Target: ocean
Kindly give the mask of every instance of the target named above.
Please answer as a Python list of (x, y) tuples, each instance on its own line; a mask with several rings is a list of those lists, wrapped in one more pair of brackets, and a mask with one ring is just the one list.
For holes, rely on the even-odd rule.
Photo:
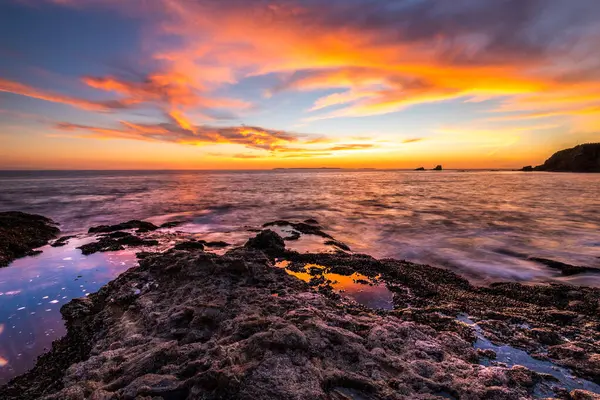
[[(540, 257), (577, 265), (600, 268), (600, 176), (596, 174), (530, 173), (502, 171), (453, 171), (345, 170), (218, 171), (0, 171), (0, 211), (16, 210), (48, 216), (59, 223), (63, 234), (83, 234), (91, 226), (143, 218), (157, 224), (175, 220), (186, 221), (179, 229), (209, 240), (222, 240), (241, 245), (264, 223), (280, 219), (300, 221), (310, 218), (317, 219), (326, 232), (350, 246), (352, 250), (381, 258), (392, 257), (451, 269), (479, 285), (496, 281), (557, 282), (600, 287), (600, 275), (586, 274), (564, 277), (557, 272), (528, 258)], [(87, 240), (79, 238), (63, 248), (46, 247), (40, 256), (23, 258), (0, 270), (0, 383), (30, 368), (38, 355), (49, 349), (52, 341), (65, 333), (59, 310), (70, 299), (93, 292), (125, 270), (136, 265), (135, 250), (82, 256), (76, 247)]]
[(197, 231), (237, 235), (266, 222), (278, 219), (301, 220), (314, 217), (333, 236), (347, 243), (356, 251), (379, 257), (391, 257), (451, 268), (474, 279), (491, 280), (531, 280), (544, 279), (551, 275), (543, 266), (527, 261), (527, 257), (543, 257), (576, 265), (600, 266), (600, 176), (593, 174), (496, 172), (446, 172), (314, 170), (278, 170), (274, 171), (86, 171), (0, 172), (0, 210), (17, 210), (45, 215), (60, 223), (64, 234), (85, 233), (90, 226), (136, 219), (147, 219), (155, 223), (185, 218)]

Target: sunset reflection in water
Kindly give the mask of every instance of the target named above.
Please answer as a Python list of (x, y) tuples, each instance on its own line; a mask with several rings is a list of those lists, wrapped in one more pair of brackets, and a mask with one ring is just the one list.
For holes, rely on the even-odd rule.
[(116, 253), (98, 253), (84, 257), (76, 247), (82, 244), (82, 240), (73, 240), (67, 246), (55, 248), (44, 246), (42, 255), (15, 260), (9, 267), (0, 269), (0, 384), (32, 367), (37, 357), (51, 348), (52, 342), (65, 334), (65, 328), (59, 308), (74, 298), (81, 297), (97, 291), (100, 287), (130, 267), (137, 265), (135, 253), (127, 250)]
[(368, 307), (376, 309), (384, 309), (388, 310), (393, 309), (393, 294), (383, 283), (356, 272), (350, 275), (343, 275), (335, 273), (327, 273), (325, 267), (314, 264), (306, 264), (301, 271), (296, 271), (289, 268), (290, 264), (287, 260), (283, 260), (276, 263), (277, 267), (285, 269), (287, 273), (305, 282), (310, 282), (312, 278), (323, 276), (334, 290), (343, 296)]

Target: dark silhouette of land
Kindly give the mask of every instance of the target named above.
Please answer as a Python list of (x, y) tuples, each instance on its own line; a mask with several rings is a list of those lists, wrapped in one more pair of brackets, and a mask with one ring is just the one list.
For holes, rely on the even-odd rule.
[(600, 143), (590, 143), (578, 145), (572, 148), (559, 151), (555, 153), (541, 165), (535, 167), (531, 166), (526, 166), (521, 169), (526, 172), (533, 171), (564, 172), (600, 172)]

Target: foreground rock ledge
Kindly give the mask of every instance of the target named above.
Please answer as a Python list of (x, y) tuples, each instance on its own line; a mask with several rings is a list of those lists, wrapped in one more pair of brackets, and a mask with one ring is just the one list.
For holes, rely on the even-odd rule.
[[(392, 260), (379, 261), (367, 256), (340, 254), (301, 254), (285, 251), (283, 239), (266, 230), (244, 248), (237, 248), (220, 257), (198, 249), (172, 250), (164, 254), (146, 255), (138, 268), (131, 269), (87, 298), (73, 300), (61, 308), (69, 334), (54, 343), (52, 351), (40, 358), (35, 368), (0, 389), (0, 399), (355, 399), (423, 399), (446, 398), (475, 399), (526, 399), (534, 397), (535, 384), (546, 378), (522, 367), (482, 366), (472, 344), (474, 338), (470, 329), (447, 315), (462, 310), (477, 315), (494, 310), (489, 321), (504, 321), (496, 331), (499, 335), (515, 322), (547, 323), (568, 325), (582, 336), (596, 318), (590, 304), (598, 304), (597, 290), (588, 290), (563, 296), (580, 296), (577, 305), (565, 299), (562, 312), (546, 305), (548, 316), (534, 302), (557, 303), (551, 288), (525, 291), (519, 284), (506, 284), (487, 289), (476, 289), (463, 279), (445, 270)], [(308, 285), (273, 266), (273, 256), (282, 256), (295, 262), (318, 262), (341, 269), (358, 269), (367, 274), (376, 271), (397, 284), (395, 303), (410, 302), (412, 307), (384, 313), (336, 301), (336, 295), (315, 293)], [(594, 375), (589, 360), (578, 358), (589, 370)], [(588, 322), (572, 322), (582, 313)], [(562, 342), (558, 334), (553, 343)], [(580, 314), (568, 310), (576, 307)]]

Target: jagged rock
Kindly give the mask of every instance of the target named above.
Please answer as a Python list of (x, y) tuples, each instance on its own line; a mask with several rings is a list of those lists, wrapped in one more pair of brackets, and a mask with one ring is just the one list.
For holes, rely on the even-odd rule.
[(253, 238), (249, 239), (245, 245), (246, 248), (252, 248), (269, 252), (278, 253), (282, 253), (285, 249), (285, 243), (283, 239), (276, 233), (271, 230), (262, 230), (258, 235)]
[(276, 226), (289, 226), (301, 233), (305, 234), (309, 234), (318, 236), (333, 240), (334, 238), (330, 235), (326, 233), (317, 225), (301, 222), (297, 223), (290, 222), (285, 220), (279, 220), (263, 224), (263, 227)]
[(427, 170), (423, 167), (419, 167), (414, 170), (416, 171), (423, 171)]
[(120, 238), (131, 236), (132, 234), (128, 232), (117, 231), (115, 232), (109, 233), (101, 236), (106, 237), (107, 237), (115, 239)]
[(88, 233), (106, 233), (123, 230), (132, 229), (138, 229), (138, 233), (141, 233), (151, 231), (158, 229), (158, 227), (150, 222), (137, 220), (131, 220), (129, 221), (114, 225), (102, 225), (94, 227), (89, 228)]
[(76, 237), (75, 235), (71, 235), (69, 236), (63, 236), (53, 242), (54, 243), (49, 244), (53, 247), (61, 247), (66, 245), (67, 243), (68, 245), (69, 240)]
[(185, 223), (185, 221), (168, 221), (170, 222), (166, 222), (160, 225), (160, 228), (173, 228), (181, 225)]
[(100, 237), (96, 242), (89, 243), (78, 247), (84, 255), (89, 255), (97, 252), (116, 251), (123, 250), (127, 246), (135, 247), (144, 246), (154, 246), (159, 244), (158, 240), (140, 238), (129, 233), (119, 232), (114, 232), (119, 234), (117, 235), (113, 234)]
[(600, 394), (598, 394), (584, 390), (577, 389), (570, 392), (570, 396), (571, 400), (600, 400)]
[(443, 170), (443, 169), (442, 165), (438, 165), (434, 168), (432, 169), (435, 171), (439, 171)]
[[(234, 250), (223, 256), (202, 252), (169, 252), (144, 258), (139, 267), (131, 269), (86, 299), (73, 301), (62, 307), (68, 334), (54, 343), (52, 351), (40, 357), (35, 368), (0, 389), (2, 400), (59, 399), (235, 399), (380, 399), (433, 398), (433, 394), (451, 394), (455, 398), (533, 398), (533, 383), (540, 379), (537, 374), (524, 368), (485, 367), (473, 362), (477, 356), (470, 343), (451, 331), (438, 331), (420, 323), (404, 320), (394, 315), (381, 315), (357, 306), (345, 305), (311, 290), (309, 286), (278, 268), (272, 267), (269, 260), (254, 247)], [(265, 230), (254, 243), (280, 249), (283, 241)], [(133, 294), (133, 286), (144, 288)]]
[(563, 341), (560, 336), (557, 332), (552, 330), (540, 328), (535, 328), (530, 330), (531, 335), (537, 339), (541, 344), (548, 345), (555, 345), (559, 344)]
[(187, 241), (185, 242), (177, 243), (174, 247), (175, 250), (183, 250), (187, 251), (194, 250), (204, 250), (204, 245), (202, 242), (196, 241)]
[(496, 352), (494, 350), (488, 349), (477, 349), (477, 352), (480, 357), (488, 358), (488, 359), (492, 360), (496, 358), (497, 356)]
[(46, 245), (50, 240), (55, 238), (60, 232), (55, 222), (48, 218), (38, 215), (14, 211), (8, 212), (0, 212), (0, 267), (6, 266), (15, 259), (23, 257), (28, 255), (39, 254), (39, 252), (32, 249)]
[(209, 241), (211, 242), (206, 242), (204, 243), (206, 247), (215, 248), (224, 248), (230, 246), (230, 244), (226, 242), (222, 241)]
[(565, 276), (569, 276), (578, 274), (583, 273), (600, 273), (600, 269), (591, 267), (579, 266), (575, 266), (560, 262), (552, 260), (542, 258), (530, 257), (529, 260), (537, 262), (547, 266), (547, 267), (558, 270)]

